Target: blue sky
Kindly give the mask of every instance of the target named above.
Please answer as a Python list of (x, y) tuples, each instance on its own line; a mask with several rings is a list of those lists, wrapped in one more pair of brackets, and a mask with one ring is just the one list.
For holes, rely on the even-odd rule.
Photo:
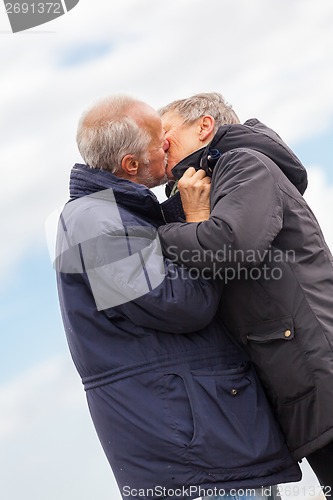
[(0, 369), (0, 380), (7, 380), (16, 375), (25, 371), (31, 367), (49, 357), (60, 354), (67, 348), (62, 331), (62, 324), (57, 302), (55, 275), (46, 245), (37, 252), (27, 253), (22, 260), (18, 260), (10, 280), (8, 280), (6, 286), (1, 288), (0, 297), (0, 320), (2, 336), (2, 351), (3, 357)]
[[(70, 359), (63, 331), (58, 307), (54, 273), (46, 242), (45, 220), (66, 201), (69, 170), (73, 163), (80, 160), (75, 144), (75, 129), (81, 112), (99, 97), (114, 93), (128, 93), (159, 107), (174, 99), (202, 91), (220, 91), (233, 104), (242, 121), (255, 116), (277, 131), (295, 151), (308, 169), (310, 182), (306, 197), (322, 225), (328, 243), (333, 249), (333, 157), (332, 153), (333, 119), (333, 6), (331, 0), (302, 0), (271, 2), (264, 0), (206, 0), (205, 6), (198, 0), (171, 0), (167, 3), (150, 0), (124, 0), (120, 3), (82, 0), (73, 10), (49, 24), (26, 33), (11, 34), (5, 11), (0, 9), (0, 112), (1, 190), (0, 301), (1, 358), (0, 371), (0, 499), (8, 500), (93, 500), (119, 500), (119, 495), (90, 420), (81, 384)], [(317, 484), (305, 465), (304, 486)], [(309, 498), (301, 493), (288, 498)]]
[(320, 133), (317, 133), (315, 121), (313, 125), (313, 136), (308, 138), (306, 141), (298, 141), (293, 145), (293, 149), (306, 165), (321, 165), (325, 171), (326, 176), (329, 183), (333, 183), (333, 150), (332, 146), (333, 130), (333, 120), (326, 129)]

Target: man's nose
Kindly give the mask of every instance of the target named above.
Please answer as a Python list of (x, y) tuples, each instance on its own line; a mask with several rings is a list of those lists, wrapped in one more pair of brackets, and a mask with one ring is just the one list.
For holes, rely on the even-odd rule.
[(170, 144), (168, 140), (166, 139), (165, 139), (163, 147), (164, 151), (167, 152), (170, 146)]

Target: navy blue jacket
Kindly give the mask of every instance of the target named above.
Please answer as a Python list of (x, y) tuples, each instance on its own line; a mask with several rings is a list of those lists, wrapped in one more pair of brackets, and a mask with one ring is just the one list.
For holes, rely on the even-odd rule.
[(71, 172), (71, 201), (65, 206), (59, 225), (57, 247), (57, 275), (60, 304), (70, 351), (85, 388), (90, 412), (100, 440), (124, 498), (135, 499), (179, 498), (179, 488), (183, 488), (183, 496), (190, 499), (200, 496), (199, 488), (257, 487), (300, 479), (300, 470), (292, 459), (246, 354), (235, 344), (222, 324), (215, 317), (220, 297), (219, 287), (212, 280), (202, 281), (184, 268), (179, 268), (170, 260), (162, 258), (155, 230), (163, 221), (163, 214), (155, 195), (145, 187), (116, 177), (108, 172), (91, 169), (83, 165), (76, 165)]

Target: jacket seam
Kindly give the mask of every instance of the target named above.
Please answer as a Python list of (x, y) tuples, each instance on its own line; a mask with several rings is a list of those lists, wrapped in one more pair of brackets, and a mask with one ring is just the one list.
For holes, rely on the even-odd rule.
[[(180, 352), (177, 356), (173, 356), (172, 361), (170, 358), (170, 354), (158, 357), (152, 362), (145, 361), (139, 364), (124, 368), (114, 370), (93, 376), (89, 377), (83, 377), (82, 382), (86, 391), (113, 382), (137, 375), (153, 371), (159, 368), (165, 368), (185, 364), (190, 361), (197, 361), (203, 359), (208, 359), (212, 360), (216, 358), (220, 359), (220, 358), (224, 351), (217, 351), (213, 347), (203, 351), (201, 350), (199, 354), (193, 353)], [(245, 360), (240, 357), (239, 361), (240, 363)]]
[(331, 352), (333, 352), (333, 349), (327, 335), (326, 331), (322, 326), (315, 312), (311, 306), (310, 305), (307, 297), (304, 291), (300, 281), (295, 273), (293, 266), (292, 267), (289, 263), (289, 268), (293, 274), (294, 278), (297, 283), (299, 288), (301, 291), (302, 296), (308, 308), (308, 309), (312, 314), (317, 323), (318, 327), (325, 337), (326, 340)]
[[(235, 148), (227, 152), (229, 153), (235, 151), (244, 151), (248, 154), (256, 158), (261, 164), (264, 168), (266, 172), (268, 172), (271, 178), (275, 181), (274, 177), (270, 170), (262, 159), (258, 157), (256, 153), (261, 154), (271, 161), (278, 167), (274, 161), (266, 155), (250, 148)], [(278, 191), (279, 186), (280, 185), (276, 184), (276, 188), (274, 192), (275, 195), (270, 207), (271, 215), (267, 223), (263, 232), (264, 235), (267, 234), (267, 230), (270, 226), (271, 220), (278, 218), (274, 212), (274, 208), (277, 204), (276, 202), (280, 197)], [(263, 245), (264, 241), (264, 237), (263, 236), (258, 245), (259, 248), (264, 248), (265, 246)], [(271, 242), (274, 240), (278, 233), (272, 238)]]
[[(289, 263), (288, 264), (289, 268), (293, 274), (294, 278), (297, 283), (300, 290), (301, 290), (302, 296), (307, 305), (309, 312), (310, 310), (324, 336), (329, 346), (331, 351), (333, 352), (333, 348), (332, 347), (325, 329), (322, 326), (315, 312), (311, 306), (310, 305), (307, 297), (304, 291), (302, 284), (299, 280), (298, 276), (296, 274), (293, 266)], [(287, 196), (291, 198), (301, 206), (303, 205), (296, 199), (287, 192), (281, 187), (280, 186), (281, 191)], [(329, 263), (332, 265), (330, 259), (327, 259), (327, 254), (325, 251), (325, 256)], [(323, 239), (323, 237), (320, 238)]]

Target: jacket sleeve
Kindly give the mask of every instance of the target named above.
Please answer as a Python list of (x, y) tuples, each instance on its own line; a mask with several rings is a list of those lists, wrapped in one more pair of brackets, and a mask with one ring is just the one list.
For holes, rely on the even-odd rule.
[(117, 206), (108, 200), (87, 199), (70, 202), (65, 208), (59, 224), (56, 266), (58, 273), (79, 275), (87, 287), (87, 293), (91, 293), (98, 311), (103, 311), (110, 320), (117, 315), (129, 318), (133, 324), (166, 332), (185, 333), (196, 331), (208, 325), (216, 313), (222, 289), (222, 282), (202, 278), (202, 273), (194, 273), (184, 267), (179, 266), (170, 259), (164, 258), (156, 228), (149, 225), (143, 225), (140, 219), (131, 217), (130, 224), (125, 225), (118, 212)]
[(216, 313), (222, 289), (222, 283), (211, 279), (204, 280), (200, 273), (188, 269), (164, 258), (156, 230), (136, 227), (130, 231), (127, 227), (126, 235), (108, 231), (81, 245), (81, 253), (84, 257), (85, 271), (98, 310), (104, 311), (111, 320), (114, 310), (138, 326), (176, 333), (186, 333), (196, 331), (210, 323)]
[(210, 219), (199, 223), (176, 223), (168, 224), (159, 228), (159, 233), (164, 255), (171, 257), (176, 261), (193, 268), (216, 270), (234, 266), (240, 263), (245, 267), (253, 265), (255, 259), (262, 260), (263, 253), (268, 251), (270, 245), (281, 229), (283, 224), (283, 215), (282, 196), (278, 185), (276, 176), (272, 174), (272, 169), (276, 171), (276, 175), (282, 175), (272, 161), (262, 154), (255, 151), (244, 149), (237, 149), (224, 154), (216, 165), (212, 180), (211, 204), (212, 208)]
[[(222, 281), (207, 279), (202, 279), (196, 274), (192, 276), (188, 269), (178, 266), (165, 258), (165, 276), (161, 284), (147, 294), (118, 306), (113, 311), (124, 316), (136, 325), (161, 331), (175, 333), (188, 333), (197, 331), (208, 325), (216, 314), (222, 291)], [(112, 311), (106, 311), (107, 316), (111, 317)]]

